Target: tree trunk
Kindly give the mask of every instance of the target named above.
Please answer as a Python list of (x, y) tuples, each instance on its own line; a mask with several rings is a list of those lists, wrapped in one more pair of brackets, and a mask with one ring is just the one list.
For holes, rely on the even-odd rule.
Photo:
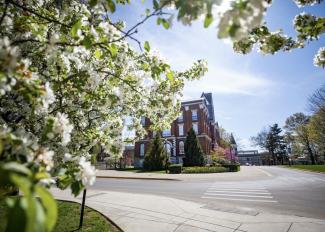
[(307, 150), (310, 157), (311, 161), (313, 165), (317, 163), (316, 162), (315, 157), (309, 144), (308, 142), (307, 144)]

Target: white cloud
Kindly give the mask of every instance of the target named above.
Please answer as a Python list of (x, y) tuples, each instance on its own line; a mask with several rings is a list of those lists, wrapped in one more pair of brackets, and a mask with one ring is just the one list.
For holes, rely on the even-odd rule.
[(216, 68), (212, 67), (214, 68), (209, 68), (208, 74), (200, 80), (186, 83), (184, 92), (185, 96), (189, 95), (190, 96), (199, 92), (212, 92), (216, 94), (225, 94), (248, 95), (255, 96), (266, 95), (269, 89), (275, 84), (261, 75), (244, 71), (222, 68)]

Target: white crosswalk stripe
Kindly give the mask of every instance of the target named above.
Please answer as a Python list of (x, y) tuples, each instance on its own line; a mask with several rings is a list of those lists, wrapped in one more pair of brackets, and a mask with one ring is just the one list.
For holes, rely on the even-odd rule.
[(238, 183), (230, 184), (223, 184), (217, 183), (210, 187), (200, 198), (207, 199), (225, 200), (232, 201), (243, 201), (258, 202), (273, 203), (277, 203), (278, 201), (274, 199), (272, 195), (265, 187), (261, 187), (249, 186)]

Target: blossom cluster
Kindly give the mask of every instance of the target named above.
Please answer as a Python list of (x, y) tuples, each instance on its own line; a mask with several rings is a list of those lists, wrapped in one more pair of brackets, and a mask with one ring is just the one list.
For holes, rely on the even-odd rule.
[[(10, 170), (7, 175), (11, 175), (18, 170), (25, 170), (26, 177), (32, 185), (46, 186), (55, 183), (61, 188), (70, 188), (76, 196), (82, 188), (93, 184), (97, 174), (91, 163), (99, 148), (110, 157), (121, 157), (126, 143), (143, 136), (146, 132), (140, 122), (142, 117), (148, 117), (158, 131), (169, 125), (178, 115), (180, 106), (180, 97), (185, 81), (200, 78), (208, 70), (205, 61), (198, 61), (188, 70), (181, 72), (172, 69), (165, 59), (153, 51), (138, 52), (127, 43), (122, 30), (125, 25), (120, 22), (114, 22), (106, 11), (109, 7), (104, 0), (101, 5), (83, 1), (64, 1), (59, 4), (50, 0), (37, 1), (33, 0), (23, 2), (19, 1), (8, 1), (5, 6), (0, 4), (0, 9), (6, 12), (0, 23), (0, 132), (1, 140), (0, 161), (10, 162), (8, 168), (0, 164), (0, 170)], [(136, 138), (126, 138), (123, 134), (127, 118), (129, 122), (127, 126), (136, 132)], [(13, 162), (18, 167), (11, 170)], [(15, 186), (19, 183), (9, 183)]]
[(314, 65), (320, 67), (325, 68), (325, 47), (321, 47), (316, 55), (315, 54), (314, 61)]

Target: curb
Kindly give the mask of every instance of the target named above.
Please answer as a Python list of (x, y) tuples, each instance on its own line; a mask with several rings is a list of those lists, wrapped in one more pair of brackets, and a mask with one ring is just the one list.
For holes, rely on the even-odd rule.
[(158, 178), (152, 177), (154, 178), (148, 177), (129, 177), (113, 176), (96, 176), (96, 178), (106, 179), (104, 178), (111, 179), (130, 179), (147, 180), (156, 180), (173, 181), (181, 181), (180, 179), (168, 178)]

